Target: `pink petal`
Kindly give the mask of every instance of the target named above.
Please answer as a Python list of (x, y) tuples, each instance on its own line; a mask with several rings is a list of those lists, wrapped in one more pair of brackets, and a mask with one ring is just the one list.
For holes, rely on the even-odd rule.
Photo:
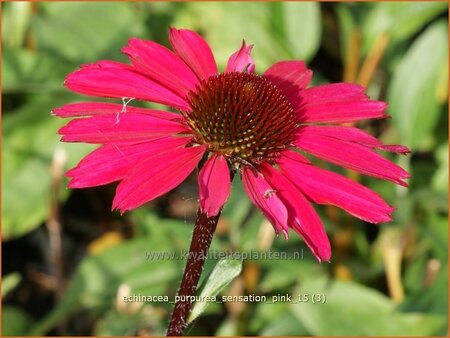
[(348, 83), (333, 83), (331, 84), (320, 85), (309, 88), (302, 92), (302, 104), (314, 104), (318, 102), (324, 103), (325, 102), (355, 101), (356, 100), (367, 100), (369, 99), (365, 92), (365, 88), (359, 85)]
[(384, 113), (387, 107), (386, 103), (379, 101), (371, 101), (364, 93), (364, 88), (358, 85), (342, 83), (332, 84), (323, 85), (307, 89), (302, 92), (300, 100), (293, 102), (294, 108), (302, 122), (329, 122), (333, 123), (340, 122), (351, 122), (364, 119), (379, 118), (385, 118), (389, 116)]
[(336, 126), (306, 126), (301, 128), (301, 133), (310, 135), (312, 137), (318, 136), (321, 137), (327, 137), (339, 140), (348, 142), (352, 142), (363, 145), (368, 147), (387, 151), (392, 152), (405, 154), (410, 152), (408, 148), (400, 145), (386, 145), (384, 144), (376, 138), (360, 129), (352, 127)]
[(116, 191), (116, 195), (113, 202), (113, 209), (118, 209), (122, 212), (136, 208), (166, 193), (174, 188), (187, 178), (197, 165), (205, 151), (205, 146), (198, 146), (187, 148), (178, 148), (171, 151), (156, 155), (138, 163), (134, 168), (122, 181), (118, 186)]
[(172, 46), (175, 51), (194, 72), (200, 80), (206, 79), (210, 76), (218, 73), (217, 66), (212, 52), (206, 41), (198, 34), (192, 30), (170, 28), (169, 35), (169, 39)]
[(301, 99), (300, 94), (306, 87), (312, 78), (312, 71), (307, 69), (306, 65), (301, 61), (282, 61), (274, 64), (264, 72), (263, 76), (268, 79), (280, 89), (283, 93), (291, 102), (295, 106), (299, 104)]
[(228, 61), (225, 73), (230, 72), (242, 72), (244, 71), (248, 73), (255, 73), (255, 63), (251, 56), (251, 52), (253, 45), (247, 46), (244, 40), (240, 49), (231, 55)]
[(200, 202), (200, 206), (203, 212), (204, 212), (210, 217), (217, 215), (225, 203), (229, 196), (231, 187), (230, 174), (226, 159), (221, 155), (213, 154), (206, 162), (199, 173), (198, 181)]
[(387, 107), (386, 103), (379, 101), (360, 101), (356, 102), (328, 102), (323, 104), (319, 102), (314, 105), (306, 105), (300, 109), (296, 110), (301, 122), (324, 122), (333, 123), (350, 122), (367, 119), (381, 119), (389, 116), (383, 113)]
[(135, 38), (131, 38), (127, 46), (121, 49), (130, 59), (134, 67), (140, 72), (146, 75), (153, 80), (168, 88), (181, 97), (185, 97), (190, 90), (195, 90), (196, 86), (199, 82), (196, 76), (186, 64), (174, 53), (161, 45), (154, 42)]
[(260, 173), (257, 173), (247, 167), (243, 167), (242, 172), (242, 180), (244, 188), (251, 201), (257, 206), (274, 227), (277, 235), (282, 232), (287, 240), (288, 237), (288, 215), (286, 207), (277, 195), (277, 192), (269, 184)]
[(331, 256), (331, 249), (329, 241), (320, 219), (314, 209), (301, 192), (287, 178), (277, 171), (271, 166), (267, 164), (262, 164), (262, 173), (272, 187), (276, 190), (277, 194), (284, 203), (288, 211), (290, 218), (291, 227), (303, 238), (308, 246), (319, 261), (329, 261)]
[(379, 155), (368, 148), (359, 144), (344, 141), (316, 134), (312, 134), (303, 130), (303, 128), (299, 128), (295, 142), (294, 142), (297, 147), (325, 160), (370, 176), (392, 181), (400, 185), (408, 186), (403, 180), (409, 177), (408, 173), (400, 167)]
[(136, 71), (131, 67), (127, 65), (109, 61), (105, 61), (89, 65), (85, 65), (78, 70), (68, 75), (65, 82), (65, 86), (71, 90), (80, 93), (92, 96), (108, 97), (113, 98), (132, 98), (150, 101), (167, 105), (182, 110), (189, 110), (189, 105), (186, 99), (181, 97), (167, 88)]
[(113, 115), (131, 113), (137, 113), (144, 114), (163, 119), (171, 120), (182, 119), (182, 115), (166, 111), (162, 111), (151, 109), (141, 108), (120, 104), (101, 102), (81, 102), (68, 104), (61, 107), (56, 108), (52, 110), (52, 114), (60, 117), (67, 118), (65, 117), (84, 116), (106, 115), (110, 114)]
[(305, 158), (299, 154), (289, 150), (287, 150), (288, 156), (281, 156), (278, 161), (281, 172), (287, 177), (303, 192), (312, 200), (316, 203), (334, 205), (343, 209), (355, 216), (366, 221), (373, 223), (387, 222), (392, 220), (391, 215), (394, 209), (385, 202), (378, 194), (362, 185), (340, 175), (317, 167), (307, 162)]
[(312, 71), (307, 68), (303, 61), (281, 61), (274, 64), (270, 67), (264, 72), (263, 76), (267, 78), (275, 84), (281, 89), (289, 87), (293, 85), (299, 90), (305, 89), (311, 79), (312, 75)]
[(150, 140), (183, 132), (189, 132), (190, 129), (186, 126), (177, 122), (154, 117), (149, 115), (136, 113), (126, 113), (117, 115), (98, 115), (86, 118), (78, 118), (71, 121), (57, 132), (63, 136), (61, 140), (67, 142), (106, 143), (134, 143), (150, 141)]
[(123, 179), (127, 173), (131, 171), (137, 163), (146, 159), (164, 152), (169, 152), (178, 147), (184, 146), (191, 141), (191, 137), (165, 137), (154, 141), (130, 145), (118, 144), (110, 144), (104, 145), (92, 152), (80, 161), (78, 165), (66, 173), (66, 176), (73, 177), (68, 186), (70, 188), (82, 188), (102, 185)]

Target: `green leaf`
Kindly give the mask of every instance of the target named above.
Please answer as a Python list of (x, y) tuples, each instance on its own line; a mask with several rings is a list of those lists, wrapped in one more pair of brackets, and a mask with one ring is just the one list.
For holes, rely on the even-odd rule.
[(120, 48), (126, 44), (128, 39), (133, 36), (142, 36), (144, 32), (143, 21), (135, 5), (130, 3), (111, 3), (105, 4), (99, 3), (74, 2), (70, 3), (39, 3), (41, 9), (33, 19), (31, 28), (35, 35), (37, 48), (41, 50), (46, 50), (66, 60), (77, 62), (93, 62), (106, 57), (120, 57)]
[[(10, 240), (21, 236), (31, 231), (40, 225), (46, 218), (49, 209), (51, 182), (50, 168), (53, 154), (58, 147), (66, 152), (68, 160), (64, 167), (67, 169), (75, 165), (78, 160), (92, 148), (92, 145), (76, 144), (64, 144), (59, 141), (57, 131), (66, 121), (51, 116), (50, 112), (53, 107), (64, 101), (64, 97), (54, 98), (44, 96), (42, 99), (34, 100), (20, 109), (4, 116), (2, 129), (3, 133), (2, 158), (3, 167), (2, 174), (2, 234), (4, 240)], [(67, 198), (68, 192), (65, 186), (66, 180), (61, 190), (61, 199)]]
[(254, 332), (259, 332), (259, 335), (264, 336), (308, 336), (309, 332), (305, 328), (301, 322), (290, 310), (290, 303), (284, 302), (276, 302), (274, 303), (270, 302), (259, 303), (250, 319), (249, 328)]
[[(229, 234), (230, 242), (237, 246), (240, 244), (240, 240), (242, 236), (245, 231), (242, 227), (245, 219), (248, 215), (251, 209), (252, 205), (244, 191), (241, 181), (235, 178), (232, 183), (231, 195), (224, 207), (222, 213), (221, 220), (229, 224)], [(241, 247), (238, 248), (242, 249)]]
[[(47, 214), (50, 180), (50, 174), (48, 170), (48, 165), (49, 161), (43, 161), (37, 158), (26, 158), (15, 151), (8, 141), (3, 141), (2, 161), (3, 165), (2, 176), (3, 185), (2, 190), (2, 235), (4, 240), (14, 239), (27, 233), (38, 227), (45, 218)], [(38, 181), (35, 177), (39, 177)]]
[(438, 120), (442, 105), (437, 98), (437, 81), (439, 74), (446, 68), (448, 57), (448, 47), (447, 24), (443, 20), (434, 24), (418, 37), (394, 72), (393, 79), (388, 89), (388, 101), (391, 105), (389, 110), (398, 129), (401, 143), (405, 144), (414, 150), (420, 149), (422, 150), (429, 149), (433, 142), (433, 132)]
[(228, 317), (223, 321), (213, 335), (218, 336), (223, 336), (227, 337), (232, 336), (238, 336), (239, 334), (239, 327), (238, 329), (239, 324), (236, 318)]
[[(284, 59), (299, 58), (308, 60), (313, 57), (320, 43), (321, 26), (319, 5), (315, 3), (262, 3), (248, 2), (244, 3), (236, 2), (210, 2), (207, 7), (203, 3), (192, 2), (186, 4), (184, 10), (176, 13), (173, 23), (175, 27), (183, 27), (199, 31), (211, 45), (216, 59), (221, 69), (224, 68), (230, 55), (240, 48), (243, 38), (249, 44), (255, 44), (252, 53), (256, 63), (257, 72), (262, 72), (273, 63)], [(241, 22), (246, 24), (235, 24)]]
[(131, 315), (123, 314), (113, 310), (100, 320), (98, 322), (96, 329), (95, 336), (127, 336), (136, 335), (144, 322), (142, 316), (136, 315)]
[(263, 336), (296, 336), (303, 335), (307, 336), (308, 332), (303, 326), (301, 322), (291, 313), (287, 312), (278, 316), (278, 318), (271, 318), (267, 321), (267, 325), (262, 329), (261, 334)]
[(339, 32), (340, 44), (341, 60), (345, 60), (350, 38), (352, 33), (356, 28), (356, 23), (348, 4), (344, 3), (336, 5), (336, 10), (337, 18), (339, 22)]
[(19, 273), (15, 272), (5, 276), (2, 278), (2, 282), (1, 295), (2, 299), (18, 285), (21, 280), (21, 277)]
[(409, 38), (418, 32), (429, 22), (438, 15), (445, 12), (448, 7), (448, 3), (439, 1), (433, 2), (382, 2), (374, 4), (364, 23), (363, 30), (363, 50), (367, 52), (371, 47), (378, 36), (386, 31), (391, 36), (391, 42), (399, 42)]
[(126, 308), (120, 311), (115, 308), (107, 312), (106, 315), (99, 319), (96, 325), (94, 336), (131, 336), (142, 335), (143, 332), (147, 332), (153, 335), (162, 336), (165, 334), (166, 329), (163, 325), (162, 314), (157, 311), (150, 305), (145, 305), (138, 309), (135, 307)]
[(321, 20), (320, 5), (315, 2), (303, 2), (299, 3), (295, 2), (281, 2), (279, 3), (283, 10), (283, 17), (282, 22), (284, 26), (285, 44), (288, 49), (292, 51), (292, 56), (294, 59), (309, 60), (315, 55), (319, 47), (321, 39)]
[(26, 313), (21, 309), (17, 307), (11, 306), (3, 306), (2, 311), (2, 336), (17, 336), (28, 335), (28, 331), (33, 324), (33, 319)]
[(424, 230), (425, 234), (429, 239), (430, 245), (435, 256), (437, 258), (443, 263), (447, 262), (448, 258), (448, 215), (444, 216), (440, 216), (433, 213), (428, 217), (427, 225)]
[[(366, 336), (403, 335), (401, 336), (433, 335), (441, 331), (446, 322), (444, 317), (410, 313), (402, 313), (396, 310), (394, 305), (389, 298), (374, 290), (351, 282), (344, 282), (338, 281), (328, 282), (324, 279), (311, 278), (305, 281), (295, 293), (309, 295), (310, 300), (306, 302), (292, 303), (291, 311), (303, 324), (307, 328), (311, 335), (337, 336), (357, 335)], [(314, 294), (325, 295), (325, 303), (313, 303), (310, 297)]]
[[(169, 252), (179, 249), (180, 241), (179, 236), (171, 236), (171, 229), (166, 229), (164, 222), (154, 225), (152, 235), (128, 241), (99, 253), (85, 258), (72, 278), (71, 283), (62, 300), (52, 312), (32, 330), (34, 335), (42, 335), (64, 318), (83, 309), (93, 309), (104, 310), (110, 308), (115, 300), (119, 286), (124, 284), (129, 286), (132, 294), (147, 296), (167, 295), (172, 282), (179, 279), (183, 270), (184, 261), (177, 259), (149, 259), (146, 253), (150, 251), (157, 252)], [(183, 223), (174, 222), (172, 226), (180, 228), (187, 227)], [(169, 306), (168, 302), (154, 304), (160, 306)]]
[[(430, 314), (442, 315), (442, 318), (448, 318), (448, 272), (446, 263), (442, 264), (439, 272), (438, 272), (434, 281), (431, 285), (415, 292), (407, 297), (399, 307), (402, 311), (415, 312), (422, 312)], [(428, 335), (445, 335), (446, 326), (442, 324), (441, 332), (428, 333)]]
[[(198, 296), (203, 298), (208, 297), (212, 297), (217, 296), (222, 289), (226, 286), (236, 277), (240, 274), (242, 267), (242, 260), (230, 259), (224, 259), (219, 261), (207, 279)], [(189, 323), (196, 319), (205, 309), (209, 304), (205, 301), (199, 301), (201, 302), (196, 302), (192, 309), (188, 322)]]
[(423, 286), (424, 275), (426, 268), (427, 259), (427, 255), (423, 253), (424, 249), (420, 250), (416, 250), (415, 254), (405, 265), (402, 281), (404, 287), (407, 294), (410, 294), (416, 292), (422, 292)]
[(28, 2), (12, 2), (1, 6), (3, 10), (2, 17), (2, 42), (5, 47), (13, 48), (17, 48), (23, 45), (29, 24), (31, 16), (32, 10), (32, 3)]
[[(183, 27), (195, 30), (201, 33), (211, 46), (216, 60), (220, 68), (223, 70), (230, 55), (240, 48), (243, 39), (249, 44), (255, 44), (252, 53), (257, 63), (256, 67), (260, 70), (266, 68), (275, 60), (280, 49), (278, 40), (269, 34), (268, 23), (271, 17), (268, 4), (229, 2), (210, 2), (207, 7), (203, 4), (195, 2), (186, 3), (186, 9), (178, 12), (175, 17), (173, 23), (174, 27)], [(245, 25), (236, 25), (236, 22), (245, 22)], [(285, 50), (282, 54), (287, 56)]]
[[(294, 257), (295, 252), (300, 253), (303, 257), (299, 259), (267, 260), (263, 260), (255, 261), (261, 268), (264, 273), (258, 285), (258, 290), (263, 293), (270, 293), (287, 288), (294, 284), (298, 280), (299, 276), (297, 273), (292, 273), (292, 271), (302, 271), (301, 275), (315, 275), (324, 273), (325, 266), (317, 264), (317, 262), (306, 246), (302, 244), (295, 247), (295, 251), (290, 251), (286, 246), (279, 249), (287, 253), (290, 257)], [(277, 238), (276, 241), (284, 241), (284, 238)], [(292, 241), (291, 237), (288, 241)]]
[(445, 196), (448, 196), (448, 173), (449, 165), (448, 150), (449, 152), (448, 142), (443, 144), (436, 149), (435, 154), (436, 159), (438, 163), (438, 167), (432, 179), (432, 186), (435, 191), (440, 193)]
[(78, 66), (62, 62), (50, 54), (26, 50), (27, 49), (6, 49), (3, 51), (2, 64), (3, 73), (2, 76), (2, 84), (4, 93), (35, 92), (39, 92), (60, 91), (65, 90), (63, 86), (63, 80), (66, 74), (74, 70)]

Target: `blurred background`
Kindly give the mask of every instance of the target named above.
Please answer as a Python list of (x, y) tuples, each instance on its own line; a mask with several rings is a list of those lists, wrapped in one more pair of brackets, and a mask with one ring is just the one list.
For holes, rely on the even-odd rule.
[(202, 276), (200, 295), (267, 295), (289, 294), (326, 295), (325, 304), (306, 302), (195, 304), (193, 323), (187, 331), (188, 335), (443, 335), (447, 333), (448, 292), (448, 6), (446, 2), (316, 3), (247, 3), (231, 2), (162, 3), (2, 2), (2, 335), (164, 335), (173, 304), (162, 302), (124, 303), (123, 295), (176, 295), (185, 260), (146, 259), (147, 252), (188, 250), (197, 205), (196, 174), (165, 196), (123, 216), (110, 211), (115, 185), (69, 191), (64, 173), (92, 149), (89, 145), (60, 143), (57, 131), (66, 121), (50, 116), (52, 108), (87, 98), (67, 92), (63, 85), (64, 77), (82, 64), (107, 59), (128, 62), (119, 50), (133, 36), (154, 40), (168, 46), (167, 31), (169, 26), (194, 29), (203, 35), (211, 45), (220, 69), (224, 69), (228, 56), (240, 47), (243, 38), (254, 46), (253, 53), (259, 74), (274, 62), (284, 59), (303, 59), (314, 72), (313, 84), (344, 81), (355, 82), (367, 87), (371, 98), (387, 101), (392, 119), (385, 121), (368, 121), (357, 125), (385, 142), (405, 144), (413, 151), (410, 156), (390, 157), (412, 173), (409, 190), (318, 162), (321, 166), (338, 171), (376, 190), (397, 209), (392, 223), (379, 225), (367, 224), (333, 207), (316, 206), (332, 242), (333, 254), (331, 263), (318, 264), (299, 237), (292, 233), (288, 241), (274, 235), (273, 229), (250, 204), (238, 179), (233, 184), (232, 195), (223, 213), (212, 246), (212, 250), (246, 252), (252, 251), (303, 252), (303, 259), (269, 260), (209, 259)]

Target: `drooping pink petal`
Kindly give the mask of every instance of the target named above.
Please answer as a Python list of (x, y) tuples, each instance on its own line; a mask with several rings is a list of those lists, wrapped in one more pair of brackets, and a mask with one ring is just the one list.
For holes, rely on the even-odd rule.
[(149, 115), (136, 113), (126, 113), (117, 115), (98, 115), (86, 118), (79, 118), (71, 120), (68, 124), (60, 129), (58, 133), (63, 135), (61, 140), (67, 142), (106, 143), (136, 143), (149, 141), (149, 140), (184, 132), (188, 133), (190, 130), (187, 126), (175, 121), (158, 118)]
[(78, 165), (65, 174), (73, 179), (68, 184), (68, 188), (81, 188), (102, 185), (123, 179), (134, 167), (138, 163), (148, 158), (165, 152), (169, 152), (178, 147), (182, 147), (191, 141), (191, 137), (165, 137), (149, 142), (129, 145), (125, 144), (107, 144), (100, 147), (92, 152), (80, 161)]
[(325, 160), (370, 176), (392, 181), (400, 185), (408, 186), (403, 180), (410, 176), (407, 172), (397, 165), (384, 158), (369, 148), (358, 144), (328, 137), (317, 134), (313, 135), (307, 132), (303, 132), (303, 128), (299, 128), (294, 143), (297, 147)]
[(172, 120), (183, 119), (182, 115), (166, 111), (162, 111), (158, 110), (135, 107), (124, 104), (119, 104), (103, 102), (79, 102), (77, 103), (73, 103), (67, 104), (61, 107), (55, 108), (52, 110), (52, 114), (63, 118), (70, 117), (104, 115), (117, 115), (129, 113), (137, 113), (144, 114), (163, 119)]
[(309, 163), (307, 159), (301, 155), (293, 151), (287, 150), (278, 160), (278, 162), (281, 172), (287, 177), (304, 193), (314, 202), (320, 204), (330, 204), (341, 208), (353, 215), (368, 222), (374, 223), (387, 222), (391, 220), (391, 214), (394, 209), (385, 202), (378, 194), (362, 185), (338, 174), (317, 167)]
[(150, 101), (167, 105), (171, 107), (186, 111), (190, 108), (186, 99), (181, 97), (159, 83), (134, 70), (131, 66), (109, 61), (105, 61), (89, 65), (85, 65), (78, 70), (68, 75), (65, 82), (65, 86), (71, 90), (80, 93), (92, 96), (115, 98), (132, 98)]
[(127, 55), (135, 68), (140, 72), (146, 75), (153, 80), (172, 90), (175, 93), (184, 98), (186, 97), (188, 92), (195, 89), (195, 87), (199, 82), (196, 76), (188, 66), (174, 53), (165, 47), (152, 41), (131, 38), (127, 46), (121, 50)]
[(166, 193), (174, 188), (187, 178), (197, 165), (206, 150), (205, 146), (198, 146), (187, 148), (177, 148), (171, 151), (153, 156), (144, 161), (139, 162), (134, 168), (121, 182), (117, 188), (115, 197), (113, 201), (113, 209), (117, 209), (123, 212), (136, 208)]
[(357, 85), (344, 83), (338, 83), (336, 84), (330, 84), (309, 88), (305, 90), (301, 93), (301, 100), (293, 101), (292, 103), (301, 122), (328, 122), (330, 123), (351, 122), (364, 119), (378, 118), (385, 118), (389, 116), (384, 113), (387, 107), (386, 103), (379, 101), (372, 101), (365, 95), (363, 87)]
[(274, 64), (264, 72), (263, 77), (268, 79), (279, 88), (282, 92), (289, 100), (293, 106), (300, 104), (301, 98), (300, 93), (306, 88), (312, 77), (312, 71), (308, 69), (303, 61), (281, 61)]
[(224, 73), (231, 72), (242, 72), (244, 71), (248, 73), (255, 73), (255, 62), (251, 56), (251, 52), (253, 45), (246, 45), (244, 40), (242, 45), (240, 49), (231, 55), (227, 63), (227, 66)]
[(218, 73), (217, 66), (212, 52), (208, 44), (200, 35), (195, 32), (190, 30), (170, 28), (169, 33), (169, 40), (174, 50), (194, 72), (200, 80), (206, 79), (210, 76)]
[(306, 126), (301, 128), (301, 133), (310, 135), (310, 137), (327, 137), (348, 142), (352, 142), (372, 148), (392, 152), (405, 154), (410, 152), (407, 147), (399, 145), (386, 145), (384, 144), (376, 138), (360, 129), (352, 127), (336, 126)]
[(199, 173), (198, 181), (200, 205), (202, 211), (206, 213), (209, 217), (216, 216), (219, 212), (229, 196), (231, 187), (230, 174), (226, 159), (221, 155), (214, 154), (206, 161)]
[(287, 240), (288, 237), (288, 215), (286, 207), (277, 195), (277, 192), (269, 184), (260, 173), (256, 173), (251, 169), (243, 166), (242, 173), (242, 178), (243, 186), (249, 198), (261, 211), (274, 227), (277, 234), (278, 235), (281, 231)]
[(273, 188), (286, 207), (288, 212), (290, 225), (305, 241), (308, 246), (319, 261), (329, 261), (331, 256), (331, 247), (326, 233), (319, 217), (313, 207), (304, 196), (301, 191), (294, 186), (287, 178), (268, 164), (262, 164), (262, 172), (267, 181)]

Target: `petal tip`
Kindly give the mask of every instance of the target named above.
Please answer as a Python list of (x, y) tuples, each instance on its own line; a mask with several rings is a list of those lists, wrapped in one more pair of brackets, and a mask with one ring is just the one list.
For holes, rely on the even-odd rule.
[(120, 216), (124, 216), (122, 215), (130, 209), (119, 207), (121, 206), (115, 206), (114, 203), (111, 209), (112, 212), (117, 211), (119, 212)]
[[(67, 187), (67, 188), (72, 189), (76, 189), (83, 188), (79, 183), (76, 178), (72, 177), (70, 178), (72, 179), (68, 182)], [(67, 172), (66, 175), (67, 177)]]
[(322, 262), (330, 263), (331, 261), (331, 249), (328, 249), (324, 252), (323, 252), (315, 254), (317, 259), (318, 259), (319, 263), (324, 263)]

